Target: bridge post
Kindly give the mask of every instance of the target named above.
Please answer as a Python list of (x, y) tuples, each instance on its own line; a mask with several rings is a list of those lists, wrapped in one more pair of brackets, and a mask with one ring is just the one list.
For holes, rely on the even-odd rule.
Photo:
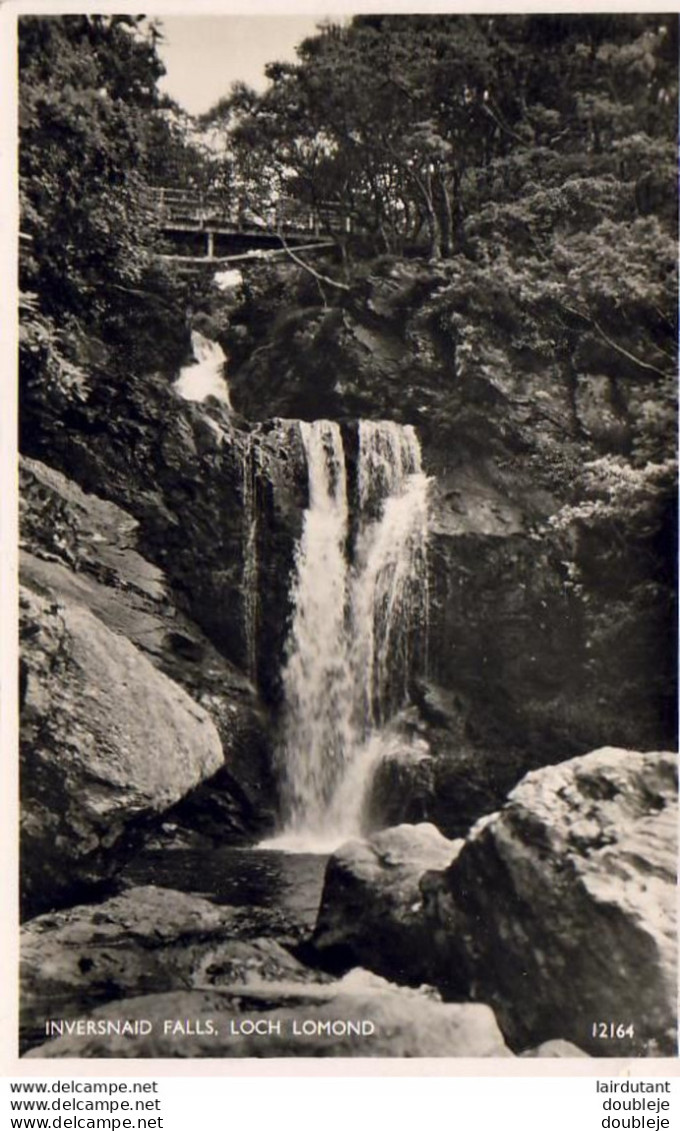
[(206, 233), (207, 239), (207, 243), (206, 250), (207, 258), (211, 259), (214, 258), (215, 252), (214, 241), (215, 237), (215, 233), (209, 229)]

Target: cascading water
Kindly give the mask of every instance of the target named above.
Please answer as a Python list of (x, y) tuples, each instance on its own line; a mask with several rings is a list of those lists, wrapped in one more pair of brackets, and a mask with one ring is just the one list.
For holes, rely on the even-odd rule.
[(413, 428), (389, 422), (360, 423), (353, 553), (348, 551), (351, 535), (344, 453), (339, 425), (326, 420), (300, 426), (307, 462), (310, 499), (296, 556), (296, 573), (292, 596), (293, 612), (283, 675), (285, 706), (279, 762), (285, 825), (278, 843), (281, 847), (329, 846), (360, 831), (364, 801), (383, 748), (382, 727), (404, 703), (414, 666), (423, 666), (427, 631), (427, 479), (422, 471), (419, 444)]
[(327, 810), (353, 744), (351, 675), (347, 659), (348, 645), (346, 616), (348, 507), (344, 453), (340, 429), (336, 423), (318, 421), (312, 424), (301, 422), (300, 429), (308, 467), (309, 500), (296, 557), (296, 578), (292, 595), (293, 614), (283, 679), (285, 701), (281, 766), (283, 803), (288, 826), (296, 831), (309, 826), (318, 829)]
[(188, 365), (182, 368), (173, 388), (186, 400), (202, 402), (210, 395), (225, 404), (227, 408), (232, 409), (229, 388), (224, 376), (224, 369), (227, 358), (218, 343), (207, 338), (195, 329), (191, 334), (191, 341), (194, 360)]
[(422, 471), (419, 441), (412, 427), (388, 422), (361, 422), (359, 433), (358, 495), (359, 523), (351, 588), (353, 683), (361, 699), (355, 709), (368, 730), (385, 723), (404, 702), (415, 662), (425, 659), (412, 653), (417, 641), (423, 651), (427, 638), (427, 506), (428, 482)]

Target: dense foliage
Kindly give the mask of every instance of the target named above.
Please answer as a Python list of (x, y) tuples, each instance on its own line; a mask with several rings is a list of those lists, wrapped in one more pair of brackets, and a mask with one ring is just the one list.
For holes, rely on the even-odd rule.
[(157, 103), (156, 82), (162, 71), (151, 34), (141, 30), (139, 22), (130, 17), (69, 16), (57, 18), (24, 18), (19, 25), (20, 107), (20, 180), (23, 230), (33, 238), (33, 253), (25, 264), (25, 284), (39, 291), (45, 312), (74, 311), (92, 317), (93, 309), (107, 305), (110, 288), (138, 282), (146, 264), (148, 241), (141, 191), (149, 137), (148, 124), (151, 111)]
[(158, 92), (157, 81), (164, 71), (157, 49), (158, 28), (140, 16), (22, 17), (19, 21), (20, 226), (27, 240), (22, 247), (20, 278), (22, 292), (35, 295), (38, 302), (24, 319), (22, 330), (23, 376), (67, 396), (84, 395), (85, 379), (78, 366), (84, 361), (88, 369), (99, 359), (104, 367), (116, 358), (123, 370), (150, 363), (149, 337), (163, 355), (163, 338), (167, 338), (174, 356), (177, 352), (176, 333), (181, 297), (171, 273), (155, 257), (157, 237), (150, 219), (146, 184), (173, 146), (177, 147), (168, 110)]

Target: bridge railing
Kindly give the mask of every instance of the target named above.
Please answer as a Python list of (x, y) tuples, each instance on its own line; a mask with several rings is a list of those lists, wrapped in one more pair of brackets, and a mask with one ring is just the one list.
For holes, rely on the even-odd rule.
[(221, 194), (213, 192), (202, 192), (198, 190), (156, 186), (147, 186), (144, 192), (145, 203), (159, 223), (172, 222), (186, 222), (203, 227), (207, 221), (237, 224), (237, 216), (233, 214), (233, 209)]
[(236, 200), (216, 191), (159, 186), (146, 186), (144, 199), (158, 226), (173, 225), (198, 229), (221, 228), (235, 231), (308, 232), (313, 234), (348, 229), (348, 222), (343, 219), (337, 206), (331, 202), (312, 209), (291, 198), (281, 197), (255, 210), (242, 200)]

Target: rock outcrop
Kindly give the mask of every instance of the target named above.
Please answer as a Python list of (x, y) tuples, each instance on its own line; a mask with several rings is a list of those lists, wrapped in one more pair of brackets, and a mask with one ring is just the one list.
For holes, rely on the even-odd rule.
[[(478, 822), (452, 866), (442, 874), (428, 874), (422, 884), (427, 914), (441, 962), (440, 983), (445, 992), (459, 994), (464, 986), (471, 997), (490, 1003), (511, 1046), (519, 1050), (560, 1037), (595, 1055), (676, 1055), (676, 970), (677, 792), (675, 755), (606, 748), (529, 774), (512, 793), (501, 811)], [(608, 1034), (611, 1021), (622, 1027), (615, 1040)], [(599, 1022), (606, 1022), (606, 1034), (601, 1036)]]
[(431, 982), (436, 975), (436, 958), (430, 941), (431, 925), (425, 920), (419, 885), (423, 874), (430, 869), (440, 869), (452, 862), (463, 843), (449, 841), (431, 824), (403, 825), (388, 829), (366, 840), (352, 840), (333, 854), (328, 863), (320, 908), (312, 945), (323, 962), (336, 968), (360, 965), (400, 982), (416, 985)]
[[(21, 1026), (24, 1045), (43, 1040), (46, 1017), (75, 1018), (108, 1001), (196, 988), (224, 987), (236, 984), (250, 991), (273, 981), (293, 983), (328, 980), (324, 974), (306, 968), (273, 938), (265, 936), (269, 925), (261, 914), (248, 913), (244, 909), (217, 905), (199, 897), (153, 886), (135, 888), (98, 904), (79, 906), (39, 916), (24, 926), (21, 933)], [(274, 915), (273, 929), (281, 930)]]
[(22, 876), (26, 909), (32, 912), (72, 900), (78, 890), (109, 878), (134, 844), (136, 832), (153, 816), (165, 811), (200, 782), (214, 774), (224, 762), (219, 735), (208, 714), (180, 687), (156, 669), (127, 638), (111, 631), (85, 607), (63, 599), (57, 604), (24, 588), (20, 605), (21, 663), (21, 710)]
[[(96, 383), (74, 402), (63, 395), (63, 403), (47, 403), (42, 389), (29, 383), (22, 406), (22, 452), (62, 472), (82, 488), (118, 505), (138, 522), (137, 548), (144, 558), (165, 572), (173, 603), (200, 628), (221, 654), (256, 680), (267, 701), (274, 704), (279, 694), (279, 672), (287, 625), (290, 573), (306, 500), (306, 472), (297, 420), (270, 420), (251, 426), (213, 398), (201, 405), (182, 400), (161, 374), (121, 376), (112, 358), (109, 372), (98, 372)], [(254, 604), (256, 615), (248, 617), (248, 600)], [(69, 414), (69, 431), (63, 429), (63, 416)]]
[[(237, 986), (223, 991), (208, 990), (147, 995), (116, 1002), (93, 1011), (82, 1025), (91, 1024), (91, 1032), (62, 1036), (30, 1051), (29, 1058), (94, 1057), (148, 1058), (257, 1057), (510, 1057), (491, 1010), (480, 1004), (443, 1004), (435, 995), (396, 987), (362, 971), (355, 971), (347, 978), (333, 984), (302, 987), (275, 983), (259, 991)], [(97, 1031), (106, 1021), (143, 1020), (151, 1031), (127, 1035)], [(177, 1024), (171, 1019), (186, 1019)]]

